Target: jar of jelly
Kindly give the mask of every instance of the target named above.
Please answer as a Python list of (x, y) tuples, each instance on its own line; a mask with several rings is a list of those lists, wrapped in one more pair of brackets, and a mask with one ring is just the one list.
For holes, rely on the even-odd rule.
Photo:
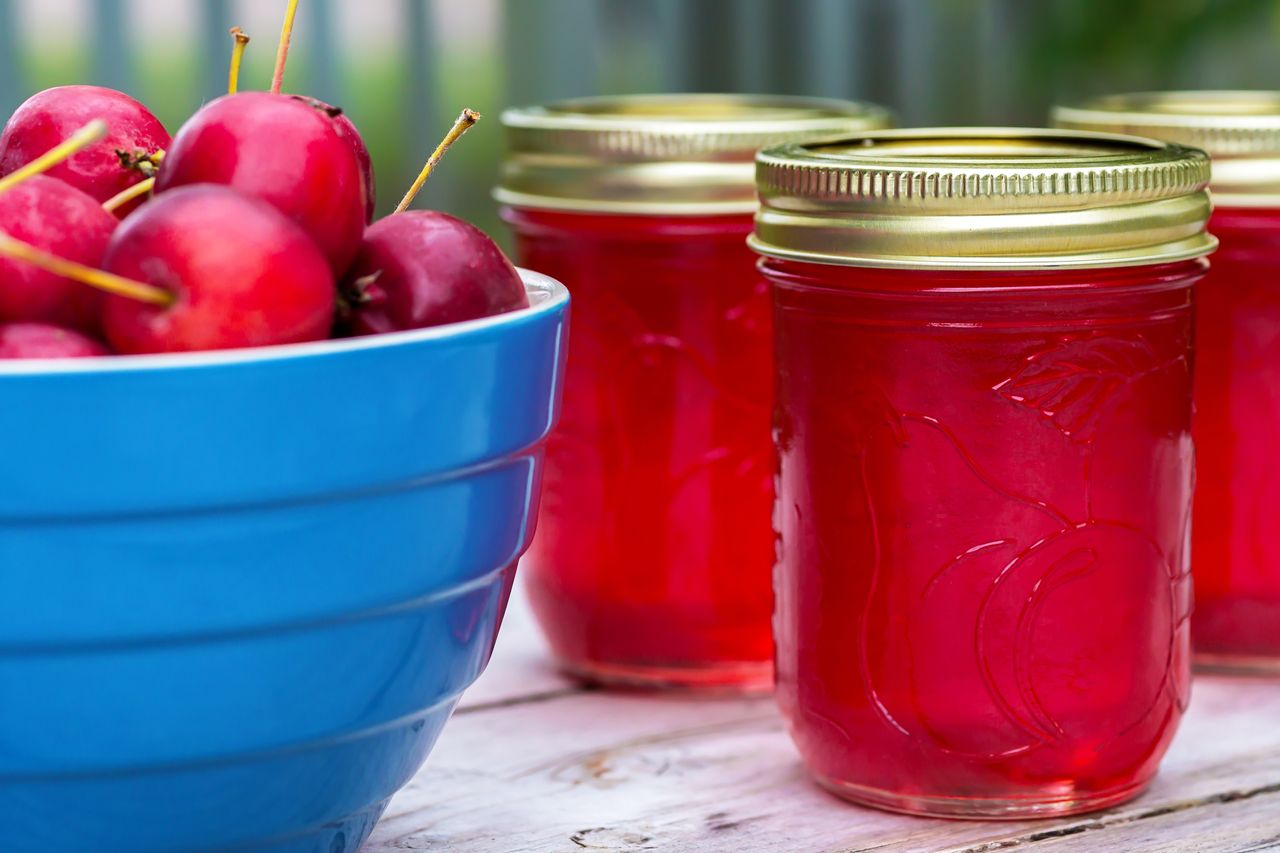
[(1196, 659), (1201, 668), (1280, 675), (1280, 539), (1274, 532), (1280, 513), (1280, 290), (1280, 92), (1177, 92), (1112, 96), (1055, 112), (1055, 120), (1064, 126), (1130, 132), (1204, 148), (1213, 158), (1212, 188), (1215, 209), (1209, 227), (1222, 240), (1211, 271), (1198, 289), (1196, 392), (1197, 488), (1192, 555), (1197, 602), (1191, 630)]
[(1215, 242), (1206, 234), (1208, 161), (1203, 152), (1129, 137), (1060, 131), (963, 129), (872, 133), (837, 142), (771, 148), (758, 158), (759, 213), (753, 242), (774, 292), (777, 380), (774, 436), (779, 455), (775, 632), (779, 703), (803, 758), (824, 787), (861, 804), (924, 815), (1010, 818), (1085, 812), (1131, 799), (1150, 781), (1188, 702), (1190, 591), (1187, 544), (1192, 498), (1192, 292)]
[(587, 679), (605, 683), (729, 690), (768, 688), (772, 675), (770, 568), (772, 563), (771, 329), (768, 290), (746, 245), (755, 208), (753, 154), (765, 144), (843, 134), (888, 125), (885, 110), (844, 101), (709, 95), (673, 95), (591, 99), (510, 111), (503, 116), (510, 149), (497, 197), (514, 232), (520, 264), (561, 278), (574, 297), (563, 415), (549, 445), (538, 534), (522, 570), (534, 611), (562, 668)]

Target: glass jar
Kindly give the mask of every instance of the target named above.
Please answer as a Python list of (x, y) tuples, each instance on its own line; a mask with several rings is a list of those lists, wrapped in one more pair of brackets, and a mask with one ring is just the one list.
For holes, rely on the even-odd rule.
[(1173, 92), (1111, 96), (1055, 111), (1055, 120), (1064, 126), (1130, 132), (1204, 148), (1213, 158), (1212, 188), (1215, 208), (1209, 227), (1222, 241), (1211, 271), (1198, 289), (1196, 410), (1197, 486), (1193, 547), (1196, 606), (1192, 632), (1197, 664), (1202, 668), (1245, 673), (1280, 675), (1280, 539), (1273, 534), (1280, 511), (1280, 270), (1280, 92)]
[(1208, 161), (1202, 152), (1125, 137), (1014, 129), (877, 132), (840, 142), (772, 148), (759, 156), (760, 213), (753, 242), (774, 290), (777, 368), (775, 438), (779, 455), (775, 631), (779, 703), (804, 760), (825, 788), (862, 804), (923, 815), (1006, 818), (1069, 814), (1111, 806), (1136, 795), (1150, 781), (1185, 708), (1189, 684), (1188, 622), (1191, 605), (1187, 542), (1192, 497), (1191, 382), (1192, 291), (1214, 242), (1206, 233)]
[(746, 243), (755, 207), (752, 157), (763, 144), (853, 132), (888, 124), (884, 110), (845, 101), (688, 95), (579, 100), (504, 114), (511, 149), (497, 196), (515, 233), (519, 263), (561, 278), (574, 296), (563, 418), (549, 445), (538, 534), (522, 570), (532, 607), (563, 669), (605, 683), (737, 690), (771, 685), (772, 449), (770, 439), (771, 314), (768, 292)]

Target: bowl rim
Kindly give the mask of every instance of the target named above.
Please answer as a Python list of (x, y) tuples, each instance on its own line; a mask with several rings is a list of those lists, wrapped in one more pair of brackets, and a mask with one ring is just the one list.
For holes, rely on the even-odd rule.
[(71, 359), (28, 359), (0, 360), (0, 378), (17, 376), (82, 374), (91, 375), (163, 370), (192, 369), (255, 363), (274, 363), (385, 349), (395, 349), (429, 341), (473, 337), (497, 330), (526, 324), (561, 311), (569, 301), (569, 290), (559, 281), (538, 272), (516, 267), (530, 298), (530, 307), (487, 317), (426, 328), (349, 338), (290, 344), (200, 352), (138, 355), (113, 355)]

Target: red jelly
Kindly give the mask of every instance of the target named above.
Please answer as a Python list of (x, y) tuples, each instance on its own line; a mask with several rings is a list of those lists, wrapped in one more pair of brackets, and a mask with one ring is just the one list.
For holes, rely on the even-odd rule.
[(772, 448), (771, 443), (771, 302), (746, 242), (755, 208), (752, 157), (763, 143), (882, 127), (887, 117), (878, 109), (843, 102), (711, 96), (666, 96), (580, 101), (505, 114), (512, 149), (499, 196), (516, 235), (519, 263), (555, 276), (570, 288), (574, 302), (564, 406), (560, 425), (549, 444), (538, 535), (522, 569), (532, 605), (562, 667), (600, 682), (695, 688), (754, 689), (771, 685)]
[(1275, 536), (1280, 513), (1280, 209), (1217, 208), (1210, 225), (1222, 242), (1211, 272), (1198, 290), (1196, 420), (1198, 467), (1193, 556), (1197, 599), (1193, 630), (1197, 661), (1206, 667), (1280, 675), (1280, 537)]
[(1214, 213), (1210, 228), (1222, 241), (1209, 275), (1198, 289), (1196, 394), (1197, 492), (1193, 531), (1193, 571), (1196, 593), (1193, 639), (1198, 664), (1206, 668), (1280, 675), (1280, 539), (1274, 533), (1280, 505), (1280, 255), (1280, 92), (1174, 92), (1107, 97), (1056, 112), (1056, 120), (1066, 125), (1138, 133), (1204, 148), (1213, 158)]
[(1086, 812), (1130, 799), (1151, 780), (1186, 706), (1189, 683), (1192, 335), (1192, 286), (1205, 270), (1208, 160), (1199, 152), (1135, 140), (1051, 132), (904, 131), (827, 144), (773, 149), (760, 156), (761, 211), (755, 241), (775, 293), (778, 478), (775, 630), (779, 703), (801, 754), (819, 781), (838, 795), (872, 806), (929, 815), (1020, 817)]

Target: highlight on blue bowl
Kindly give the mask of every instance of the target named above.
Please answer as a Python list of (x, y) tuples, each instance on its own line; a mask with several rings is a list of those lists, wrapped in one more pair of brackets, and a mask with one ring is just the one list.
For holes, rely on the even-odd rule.
[(10, 853), (92, 849), (98, 853), (243, 849), (275, 853), (356, 851), (391, 798), (419, 769), (460, 697), (487, 664), (520, 558), (532, 535), (544, 441), (556, 418), (565, 350), (568, 294), (551, 279), (524, 271), (531, 308), (452, 326), (336, 342), (193, 355), (5, 364), (0, 369), (0, 579), (0, 848)]

